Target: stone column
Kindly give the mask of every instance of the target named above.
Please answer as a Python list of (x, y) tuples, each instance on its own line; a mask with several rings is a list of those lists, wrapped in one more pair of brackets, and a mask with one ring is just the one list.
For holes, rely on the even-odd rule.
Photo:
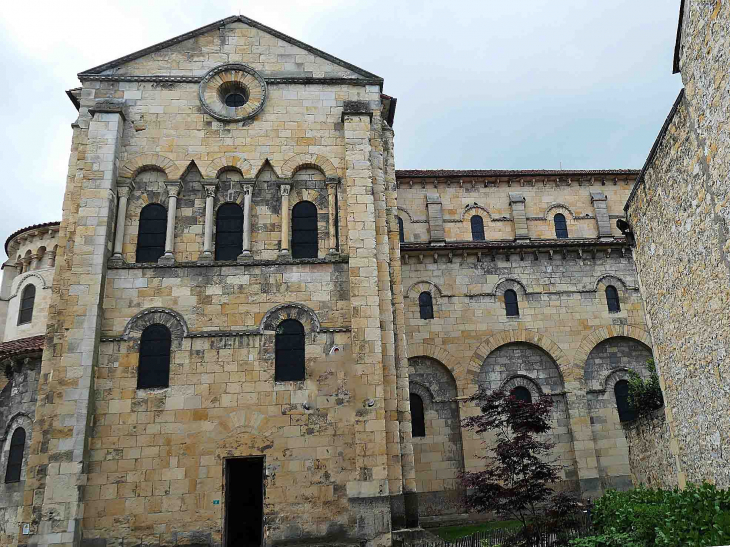
[(24, 256), (22, 260), (23, 266), (22, 273), (24, 273), (30, 271), (31, 260), (32, 260), (31, 256)]
[(169, 200), (167, 214), (167, 225), (165, 245), (165, 254), (157, 261), (162, 264), (174, 264), (174, 237), (177, 199), (182, 189), (182, 183), (178, 180), (173, 181), (166, 181), (165, 185), (168, 191)]
[(47, 252), (47, 256), (48, 254), (48, 266), (51, 267), (55, 267), (56, 252), (52, 250)]
[(114, 261), (124, 262), (123, 253), (122, 255), (125, 231), (126, 215), (129, 195), (134, 188), (134, 183), (131, 179), (122, 178), (117, 181), (118, 206), (117, 210), (116, 227), (113, 254), (111, 258)]
[(243, 238), (243, 247), (241, 255), (239, 255), (238, 260), (244, 260), (252, 258), (251, 247), (251, 234), (252, 230), (251, 213), (251, 204), (252, 194), (255, 183), (255, 179), (241, 181), (241, 184), (244, 196), (244, 204), (243, 211), (244, 215)]
[(123, 100), (100, 99), (90, 106), (87, 116), (83, 109), (74, 132), (58, 245), (63, 255), (56, 272), (55, 283), (61, 287), (74, 287), (78, 292), (63, 290), (53, 292), (48, 314), (47, 331), (52, 339), (49, 346), (53, 351), (44, 351), (38, 385), (38, 400), (45, 402), (37, 407), (28, 454), (27, 475), (24, 494), (27, 502), (23, 509), (21, 523), (29, 523), (32, 535), (22, 540), (38, 547), (59, 546), (79, 546), (82, 536), (83, 494), (86, 483), (89, 445), (88, 434), (91, 428), (95, 369), (98, 362), (103, 299), (108, 259), (112, 250), (117, 173), (124, 125)]
[(213, 238), (213, 231), (214, 201), (220, 182), (216, 179), (205, 179), (202, 183), (206, 196), (205, 220), (204, 233), (204, 247), (199, 259), (201, 261), (212, 261), (214, 256), (212, 251), (213, 245), (212, 236)]
[(328, 177), (326, 182), (328, 193), (328, 216), (329, 244), (329, 254), (336, 254), (338, 251), (337, 232), (337, 228), (336, 224), (337, 220), (337, 189), (339, 182), (339, 177)]
[(427, 194), (427, 207), (430, 243), (445, 243), (445, 233), (443, 225), (442, 203), (439, 194)]
[(289, 195), (291, 187), (291, 180), (280, 182), (281, 202), (281, 240), (280, 255), (286, 256), (290, 256), (289, 245), (289, 218), (290, 214), (289, 205)]
[(36, 253), (31, 255), (30, 260), (30, 270), (36, 270), (38, 266), (39, 259), (39, 255)]

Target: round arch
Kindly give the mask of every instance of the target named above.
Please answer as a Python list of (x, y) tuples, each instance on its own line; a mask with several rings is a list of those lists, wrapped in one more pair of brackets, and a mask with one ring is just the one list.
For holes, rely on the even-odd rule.
[(169, 328), (173, 339), (180, 340), (188, 335), (189, 330), (186, 322), (182, 315), (175, 311), (167, 308), (148, 308), (137, 313), (130, 319), (124, 329), (122, 337), (124, 340), (135, 339), (139, 339), (146, 328), (153, 324), (162, 324)]
[(179, 170), (173, 160), (164, 156), (157, 154), (141, 154), (128, 159), (119, 170), (119, 176), (126, 178), (133, 179), (141, 172), (147, 169), (152, 169), (160, 171), (164, 173), (168, 180), (173, 180), (179, 177)]
[(410, 222), (414, 222), (414, 221), (409, 211), (403, 207), (399, 206), (397, 206), (397, 210), (399, 213), (401, 212), (405, 214), (409, 221)]
[(572, 220), (577, 219), (572, 209), (565, 204), (561, 203), (551, 203), (547, 208), (545, 212), (544, 217), (546, 220), (550, 220), (550, 214), (552, 210), (558, 209), (566, 211), (569, 213)]
[(478, 210), (482, 212), (486, 215), (487, 220), (492, 220), (492, 216), (486, 207), (480, 205), (473, 204), (466, 206), (464, 210), (461, 215), (461, 221), (466, 220), (468, 214), (473, 211)]
[(574, 362), (580, 366), (575, 368), (583, 369), (590, 353), (599, 343), (610, 338), (619, 337), (623, 337), (633, 339), (645, 345), (653, 352), (653, 345), (649, 333), (639, 327), (631, 325), (611, 325), (597, 328), (584, 337), (574, 355)]
[(633, 288), (628, 285), (623, 278), (613, 274), (606, 274), (599, 277), (596, 281), (594, 285), (594, 290), (597, 292), (602, 284), (605, 287), (609, 285), (620, 285), (625, 290)]
[(496, 349), (506, 344), (518, 342), (522, 342), (534, 345), (546, 352), (556, 363), (564, 383), (579, 376), (571, 366), (570, 360), (559, 346), (547, 336), (530, 330), (520, 329), (504, 331), (493, 335), (482, 342), (471, 357), (466, 373), (468, 381), (476, 386), (479, 373), (486, 358)]
[(281, 177), (290, 179), (299, 169), (306, 167), (313, 167), (318, 169), (323, 172), (326, 177), (338, 177), (339, 174), (333, 163), (327, 157), (317, 154), (299, 154), (291, 157), (285, 161), (281, 168)]
[(434, 296), (442, 297), (442, 291), (440, 287), (434, 283), (424, 280), (420, 280), (413, 283), (405, 292), (405, 297), (409, 297), (412, 295), (416, 297), (422, 292), (426, 291), (427, 292), (436, 293)]
[(22, 287), (24, 287), (29, 278), (37, 278), (40, 282), (40, 288), (44, 289), (48, 288), (47, 284), (45, 280), (39, 273), (34, 272), (30, 272), (26, 274), (21, 274), (14, 291), (12, 293), (9, 298), (12, 298), (18, 295)]
[(244, 154), (236, 153), (227, 153), (213, 159), (208, 165), (205, 170), (205, 178), (209, 179), (218, 178), (223, 171), (230, 170), (238, 171), (244, 177), (251, 174), (252, 170), (252, 164), (245, 159)]
[(298, 303), (286, 303), (275, 306), (267, 311), (260, 322), (259, 329), (260, 334), (266, 331), (275, 331), (279, 323), (287, 319), (294, 319), (303, 324), (305, 328), (305, 332), (313, 333), (319, 333), (321, 326), (320, 321), (316, 313), (306, 305)]
[(427, 357), (439, 362), (447, 368), (455, 380), (458, 392), (461, 393), (466, 387), (465, 378), (466, 380), (465, 369), (455, 356), (442, 347), (424, 343), (408, 344), (408, 349), (409, 359), (416, 357)]

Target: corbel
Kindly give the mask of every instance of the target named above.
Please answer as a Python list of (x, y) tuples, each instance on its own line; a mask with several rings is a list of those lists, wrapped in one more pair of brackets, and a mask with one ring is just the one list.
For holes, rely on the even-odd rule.
[(448, 254), (448, 262), (451, 263), (453, 262), (453, 252), (450, 251)]
[(492, 250), (490, 253), (490, 258), (492, 262), (495, 262), (496, 260), (497, 254), (495, 250)]
[(482, 253), (483, 252), (479, 251), (477, 253), (477, 262), (480, 263), (482, 262)]
[(596, 259), (597, 251), (597, 250), (594, 246), (591, 250), (592, 259), (594, 260)]
[(539, 259), (539, 254), (537, 249), (536, 248), (533, 252), (534, 257), (534, 261), (538, 261)]
[(583, 252), (582, 248), (578, 248), (577, 250), (578, 258), (581, 259), (583, 258)]
[(567, 248), (563, 248), (562, 250), (562, 254), (563, 260), (567, 260), (568, 256), (568, 253)]
[(462, 261), (465, 265), (467, 263), (468, 259), (468, 255), (466, 250), (463, 250), (462, 255)]
[(419, 263), (421, 264), (423, 263), (424, 255), (422, 254), (420, 254), (418, 255), (419, 259)]
[(438, 263), (439, 254), (436, 251), (435, 253), (434, 251), (433, 256), (434, 263)]
[(402, 256), (401, 254), (404, 263), (407, 265), (409, 264), (409, 255), (407, 254), (403, 254)]
[(519, 251), (520, 261), (524, 261), (524, 250), (520, 249), (522, 250)]
[(549, 260), (553, 260), (554, 249), (549, 249), (548, 252)]

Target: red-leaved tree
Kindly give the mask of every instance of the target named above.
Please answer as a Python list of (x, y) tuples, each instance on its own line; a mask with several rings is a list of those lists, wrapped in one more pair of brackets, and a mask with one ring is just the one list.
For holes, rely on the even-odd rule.
[(543, 396), (534, 402), (525, 402), (501, 390), (488, 393), (478, 391), (471, 399), (480, 406), (482, 414), (464, 419), (464, 426), (480, 434), (489, 432), (495, 435), (495, 443), (487, 447), (486, 454), (482, 456), (486, 463), (485, 470), (464, 473), (461, 478), (467, 490), (467, 506), (479, 512), (493, 511), (502, 516), (520, 520), (525, 528), (530, 520), (536, 521), (542, 509), (553, 493), (550, 485), (559, 479), (560, 467), (548, 459), (549, 453), (554, 444), (538, 437), (551, 429), (548, 419), (553, 405), (551, 397)]

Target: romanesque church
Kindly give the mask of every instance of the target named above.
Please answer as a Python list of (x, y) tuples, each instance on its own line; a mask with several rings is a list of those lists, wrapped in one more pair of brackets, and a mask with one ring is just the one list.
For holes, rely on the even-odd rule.
[(587, 171), (397, 170), (395, 148), (394, 129), (397, 102), (380, 77), (243, 16), (232, 16), (78, 74), (81, 86), (66, 93), (76, 109), (62, 220), (23, 228), (8, 237), (0, 296), (0, 350), (5, 376), (0, 397), (0, 545), (75, 547), (344, 545), (387, 546), (405, 530), (466, 513), (458, 474), (482, 467), (483, 439), (461, 427), (461, 420), (480, 411), (467, 399), (479, 389), (504, 389), (527, 401), (546, 394), (554, 400), (552, 439), (563, 476), (559, 487), (589, 497), (633, 484), (623, 423), (633, 417), (626, 400), (628, 371), (644, 374), (652, 352), (630, 239), (616, 227), (639, 171), (625, 169)]

